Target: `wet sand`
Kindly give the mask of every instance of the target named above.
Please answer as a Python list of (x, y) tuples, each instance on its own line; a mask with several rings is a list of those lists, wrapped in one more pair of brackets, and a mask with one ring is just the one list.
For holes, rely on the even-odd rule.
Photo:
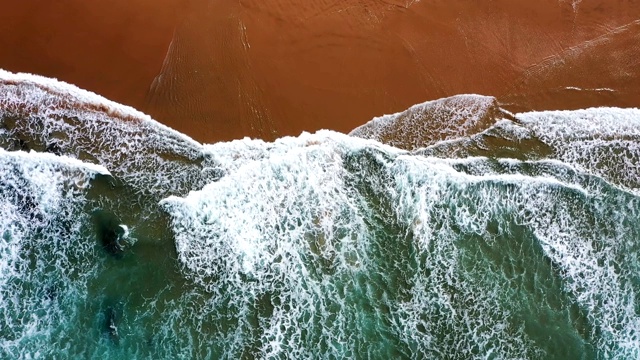
[(14, 72), (27, 72), (59, 79), (97, 93), (115, 101), (143, 109), (149, 86), (161, 68), (176, 27), (187, 6), (176, 0), (112, 0), (106, 1), (60, 0), (56, 1), (8, 1), (4, 3), (0, 12), (0, 68)]
[(505, 107), (512, 111), (568, 109), (573, 110), (597, 106), (640, 107), (640, 19), (610, 31), (601, 36), (568, 49), (529, 68), (514, 82), (514, 86), (503, 93), (501, 98)]
[(440, 1), (361, 0), (319, 1), (292, 0), (192, 1), (186, 5), (178, 0), (118, 2), (101, 5), (68, 0), (63, 5), (15, 4), (0, 16), (0, 47), (20, 50), (0, 57), (0, 67), (13, 71), (26, 71), (56, 77), (145, 111), (158, 120), (201, 141), (209, 142), (250, 136), (267, 139), (325, 128), (346, 132), (379, 115), (401, 111), (414, 104), (462, 93), (475, 93), (494, 96), (509, 109), (558, 109), (608, 105), (640, 106), (640, 83), (636, 74), (640, 62), (639, 35), (640, 3), (633, 1), (498, 0), (490, 2), (470, 0)]

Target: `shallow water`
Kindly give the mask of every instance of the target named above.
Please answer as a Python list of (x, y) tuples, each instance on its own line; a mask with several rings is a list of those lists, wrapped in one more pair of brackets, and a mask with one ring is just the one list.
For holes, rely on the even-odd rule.
[(588, 359), (635, 358), (639, 356), (640, 317), (637, 303), (640, 292), (640, 208), (636, 175), (638, 111), (608, 108), (569, 112), (515, 114), (468, 134), (460, 134), (413, 152), (329, 131), (266, 142), (248, 139), (204, 146), (134, 111), (58, 82), (4, 73), (0, 101), (0, 172), (0, 200), (2, 232), (0, 251), (0, 357), (5, 358), (417, 358), (579, 358)]

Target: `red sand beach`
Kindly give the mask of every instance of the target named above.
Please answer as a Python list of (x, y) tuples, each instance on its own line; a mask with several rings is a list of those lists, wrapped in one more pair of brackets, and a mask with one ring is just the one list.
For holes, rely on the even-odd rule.
[(379, 115), (404, 110), (412, 104), (462, 93), (475, 93), (494, 96), (509, 109), (570, 109), (593, 106), (639, 106), (640, 3), (633, 1), (584, 0), (580, 1), (546, 0), (535, 1), (511, 0), (482, 1), (470, 0), (366, 0), (314, 1), (298, 0), (186, 1), (170, 0), (97, 1), (68, 0), (53, 2), (10, 2), (0, 15), (0, 67), (10, 71), (30, 72), (58, 78), (146, 112), (158, 120), (201, 141), (211, 142), (249, 136), (267, 139), (325, 128), (346, 132)]

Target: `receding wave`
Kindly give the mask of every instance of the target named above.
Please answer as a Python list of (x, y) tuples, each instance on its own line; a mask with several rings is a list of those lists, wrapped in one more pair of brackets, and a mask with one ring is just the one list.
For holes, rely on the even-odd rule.
[(427, 156), (465, 157), (470, 156), (502, 156), (523, 159), (557, 159), (586, 172), (601, 176), (624, 189), (638, 193), (640, 189), (640, 170), (639, 166), (640, 152), (640, 109), (601, 108), (587, 110), (536, 112), (516, 114), (514, 121), (503, 119), (481, 133), (432, 145), (415, 152)]

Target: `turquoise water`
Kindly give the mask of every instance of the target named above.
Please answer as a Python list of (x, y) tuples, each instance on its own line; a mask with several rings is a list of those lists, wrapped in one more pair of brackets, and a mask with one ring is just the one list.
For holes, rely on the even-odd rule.
[[(519, 114), (476, 136), (440, 143), (414, 153), (328, 131), (270, 142), (247, 140), (203, 146), (131, 110), (61, 84), (30, 79), (38, 85), (5, 86), (0, 94), (0, 145), (0, 210), (0, 358), (229, 358), (264, 358), (631, 359), (640, 357), (640, 231), (636, 160), (640, 117), (637, 110), (597, 109), (576, 112)], [(86, 105), (98, 101), (111, 112)]]

